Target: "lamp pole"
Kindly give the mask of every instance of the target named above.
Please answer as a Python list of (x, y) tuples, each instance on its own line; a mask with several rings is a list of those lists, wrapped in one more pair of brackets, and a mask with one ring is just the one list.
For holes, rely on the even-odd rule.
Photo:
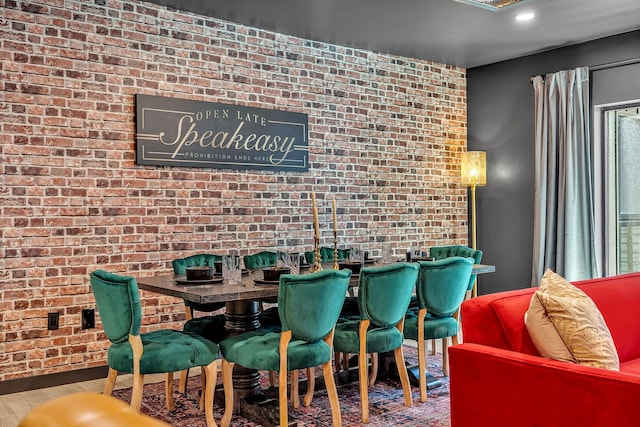
[[(471, 189), (471, 203), (472, 211), (471, 216), (472, 224), (472, 239), (471, 241), (473, 249), (477, 249), (476, 232), (476, 190), (477, 184), (473, 183), (470, 187)], [(471, 297), (473, 298), (477, 297), (477, 276), (472, 287)]]
[(472, 221), (472, 239), (471, 241), (473, 249), (477, 249), (476, 232), (476, 189), (477, 185), (475, 184), (470, 185), (471, 191), (471, 201), (472, 213), (471, 217)]

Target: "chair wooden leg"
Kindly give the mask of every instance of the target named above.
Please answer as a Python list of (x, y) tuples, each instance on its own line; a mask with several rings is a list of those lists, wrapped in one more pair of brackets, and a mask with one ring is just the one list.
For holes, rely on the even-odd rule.
[(294, 409), (300, 407), (299, 389), (298, 387), (299, 383), (299, 374), (298, 370), (292, 370), (290, 373), (290, 389), (291, 387), (290, 395), (291, 405)]
[[(306, 407), (310, 406), (311, 402), (312, 402), (313, 396), (315, 389), (315, 372), (314, 368), (307, 368), (307, 391), (304, 397), (303, 402), (304, 406)], [(329, 367), (331, 370), (331, 361), (328, 361)]]
[(187, 394), (187, 384), (189, 373), (189, 369), (182, 371), (180, 375), (180, 379), (178, 391), (182, 394), (185, 395)]
[(443, 369), (443, 373), (445, 376), (449, 376), (449, 371), (448, 350), (448, 338), (443, 338), (442, 341), (443, 352), (442, 350), (443, 358), (443, 364), (442, 362)]
[(280, 427), (288, 427), (288, 410), (287, 387), (287, 372), (280, 371), (278, 376), (279, 380), (279, 405)]
[(225, 399), (225, 408), (223, 417), (221, 421), (221, 427), (229, 427), (233, 413), (234, 401), (233, 380), (232, 376), (234, 364), (227, 361), (224, 358), (222, 361), (222, 376), (224, 389)]
[(173, 396), (173, 373), (169, 371), (166, 375), (165, 386), (165, 398), (167, 410), (171, 412), (175, 410), (175, 402)]
[(276, 383), (277, 383), (276, 379), (276, 375), (275, 371), (269, 371), (269, 382), (271, 387), (275, 387)]
[(412, 406), (412, 397), (411, 393), (409, 380), (404, 358), (402, 346), (394, 350), (395, 357), (395, 361), (397, 366), (404, 395), (404, 402), (405, 406), (410, 407)]
[(369, 380), (368, 384), (371, 388), (375, 383), (377, 377), (378, 367), (378, 354), (376, 353), (372, 353), (370, 354), (371, 364), (371, 369), (369, 373)]
[(337, 352), (334, 352), (334, 356), (335, 372), (339, 372), (340, 371), (342, 367), (341, 360), (341, 353)]
[(143, 352), (143, 347), (140, 335), (133, 335), (129, 334), (129, 342), (131, 346), (133, 358), (133, 367), (132, 371), (133, 379), (132, 394), (130, 406), (137, 412), (140, 412), (141, 401), (144, 383), (144, 376), (140, 371), (140, 362)]
[(203, 369), (200, 376), (201, 378), (201, 390), (199, 404), (200, 410), (203, 411), (205, 410), (205, 400), (204, 391), (206, 387), (206, 373)]
[(133, 374), (133, 381), (131, 402), (130, 404), (131, 408), (138, 412), (140, 411), (141, 402), (144, 383), (144, 375), (140, 374)]
[(435, 339), (432, 339), (431, 342), (431, 355), (436, 355), (437, 351), (436, 352), (437, 346), (437, 344)]
[[(426, 308), (419, 309), (417, 322), (418, 328), (417, 334), (418, 354), (418, 358), (419, 362), (418, 366), (419, 374), (419, 380), (420, 398), (421, 402), (426, 402), (427, 398), (426, 373), (427, 365), (427, 341), (425, 341), (424, 332), (424, 322), (427, 312)], [(435, 349), (435, 340), (431, 340), (433, 349)]]
[(358, 368), (359, 374), (360, 396), (361, 404), (361, 417), (362, 423), (368, 424), (369, 420), (368, 395), (368, 382), (366, 342), (366, 333), (370, 323), (370, 320), (361, 320), (359, 327), (359, 349), (358, 360), (359, 364)]
[(106, 380), (104, 389), (103, 393), (108, 396), (111, 396), (112, 393), (114, 388), (116, 379), (117, 379), (118, 371), (112, 368), (109, 368), (108, 375)]
[(332, 423), (333, 427), (341, 427), (341, 415), (338, 396), (336, 387), (333, 375), (330, 361), (322, 366), (324, 380), (328, 396), (331, 409), (332, 417)]
[(213, 416), (213, 407), (215, 386), (217, 378), (217, 362), (213, 361), (208, 365), (202, 368), (202, 374), (205, 380), (205, 385), (202, 394), (204, 397), (204, 410), (207, 427), (218, 427)]
[(420, 400), (422, 403), (427, 401), (426, 372), (427, 360), (427, 353), (426, 349), (427, 343), (426, 341), (418, 339), (418, 362), (419, 378)]
[(280, 427), (288, 427), (288, 411), (287, 388), (287, 355), (288, 345), (291, 339), (292, 332), (290, 330), (281, 332), (279, 347), (280, 360), (279, 379), (279, 403)]
[(360, 391), (361, 409), (361, 417), (362, 423), (369, 423), (368, 398), (368, 387), (367, 356), (367, 352), (361, 352), (358, 356), (359, 364), (358, 368), (359, 374)]
[[(207, 374), (203, 367), (201, 369), (201, 388), (202, 392), (200, 394), (200, 410), (206, 410), (205, 401), (205, 395), (204, 391), (206, 387)], [(217, 359), (212, 363), (215, 363), (215, 371), (217, 376), (217, 370), (220, 369), (221, 371), (221, 360)], [(214, 394), (215, 392), (215, 384), (218, 378), (214, 378)]]

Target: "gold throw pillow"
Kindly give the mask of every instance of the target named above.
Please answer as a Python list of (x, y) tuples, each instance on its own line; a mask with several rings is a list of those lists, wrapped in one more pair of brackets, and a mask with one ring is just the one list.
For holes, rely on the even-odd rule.
[(532, 296), (529, 308), (525, 315), (525, 324), (534, 344), (541, 355), (547, 358), (566, 361), (584, 365), (619, 371), (619, 359), (612, 337), (603, 317), (592, 299), (581, 290), (574, 286), (561, 276), (547, 268), (537, 291)]

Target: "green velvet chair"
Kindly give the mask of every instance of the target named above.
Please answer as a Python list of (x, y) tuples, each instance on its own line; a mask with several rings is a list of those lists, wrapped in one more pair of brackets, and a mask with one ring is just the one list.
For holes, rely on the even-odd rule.
[(249, 255), (245, 255), (243, 258), (244, 264), (246, 269), (253, 270), (260, 269), (277, 265), (278, 257), (278, 253), (270, 251), (262, 251), (255, 254)]
[[(255, 270), (269, 267), (276, 266), (278, 261), (278, 252), (268, 251), (263, 251), (249, 255), (245, 255), (243, 259), (245, 267), (250, 270)], [(265, 326), (270, 326), (276, 328), (280, 328), (280, 321), (277, 314), (277, 307), (272, 307), (261, 311), (259, 318), (260, 323)], [(276, 303), (278, 299), (272, 298), (264, 298), (260, 300), (261, 308), (263, 303), (272, 304)]]
[[(320, 247), (321, 263), (326, 263), (333, 262), (334, 258), (334, 247)], [(349, 249), (338, 249), (338, 260), (343, 260), (348, 258), (349, 254)], [(305, 254), (305, 259), (308, 264), (313, 264), (315, 259), (314, 251), (306, 251)]]
[[(203, 304), (183, 300), (185, 307), (185, 324), (182, 331), (196, 334), (216, 343), (218, 343), (227, 337), (225, 326), (225, 318), (224, 314), (196, 316), (196, 312), (206, 313), (210, 313), (224, 308), (226, 304), (222, 302)], [(215, 268), (215, 261), (222, 261), (222, 256), (213, 254), (198, 254), (187, 257), (173, 260), (172, 264), (174, 275), (185, 275), (187, 267), (208, 267)], [(179, 392), (186, 394), (187, 388), (188, 370), (181, 373), (179, 387)]]
[[(225, 307), (225, 303), (221, 302), (202, 304), (191, 302), (184, 300), (185, 308), (185, 316), (186, 322), (184, 331), (192, 332), (202, 336), (215, 342), (218, 342), (227, 337), (221, 335), (216, 329), (220, 326), (220, 320), (222, 320), (222, 326), (224, 326), (224, 316), (207, 316), (195, 318), (194, 312), (211, 312), (219, 310)], [(223, 260), (221, 255), (207, 254), (197, 254), (188, 257), (174, 260), (172, 262), (173, 271), (175, 275), (185, 275), (187, 268), (197, 266), (202, 267), (207, 266), (215, 269), (215, 262)]]
[(435, 261), (419, 261), (420, 269), (416, 290), (419, 305), (419, 309), (411, 309), (407, 312), (404, 329), (405, 338), (416, 340), (418, 344), (420, 399), (424, 402), (427, 398), (426, 378), (425, 373), (427, 366), (426, 360), (425, 339), (442, 339), (443, 355), (443, 372), (448, 375), (448, 340), (450, 336), (454, 345), (458, 343), (457, 337), (459, 328), (458, 316), (459, 308), (465, 297), (474, 262), (474, 258), (454, 257), (449, 257), (444, 259)]
[(186, 268), (191, 267), (208, 267), (215, 268), (215, 261), (222, 261), (222, 256), (213, 254), (196, 254), (188, 257), (173, 260), (172, 264), (175, 274), (186, 274)]
[(419, 268), (418, 264), (402, 262), (376, 267), (365, 267), (361, 269), (359, 278), (358, 299), (360, 319), (350, 319), (338, 323), (335, 330), (334, 347), (336, 352), (350, 354), (358, 354), (361, 407), (362, 423), (369, 423), (368, 392), (367, 354), (393, 351), (398, 369), (404, 395), (404, 404), (408, 407), (412, 406), (411, 391), (403, 353), (403, 327), (405, 315), (415, 286)]
[[(222, 420), (222, 427), (229, 426), (234, 406), (232, 372), (236, 363), (248, 369), (278, 371), (280, 426), (288, 426), (287, 373), (291, 371), (292, 400), (296, 402), (298, 384), (296, 370), (322, 365), (323, 374), (331, 409), (333, 426), (341, 426), (341, 418), (337, 393), (331, 366), (332, 346), (335, 326), (350, 279), (351, 274), (350, 270), (325, 270), (314, 273), (301, 275), (281, 275), (278, 296), (278, 308), (282, 326), (281, 333), (263, 329), (228, 338), (220, 343), (223, 379), (225, 394), (225, 413)], [(307, 393), (304, 400), (305, 407), (309, 405), (313, 394), (314, 376), (310, 374)]]
[(203, 392), (200, 403), (204, 411), (208, 427), (216, 426), (213, 416), (213, 401), (217, 372), (216, 361), (219, 357), (219, 350), (216, 344), (197, 335), (173, 330), (162, 329), (140, 334), (142, 311), (138, 288), (135, 278), (111, 273), (101, 270), (96, 270), (90, 274), (90, 282), (104, 331), (111, 344), (108, 350), (108, 361), (109, 371), (104, 390), (104, 395), (111, 395), (119, 372), (133, 374), (133, 384), (131, 402), (131, 407), (139, 412), (141, 403), (144, 383), (144, 374), (167, 373), (165, 398), (168, 411), (172, 411), (176, 408), (172, 392), (173, 372), (183, 371), (193, 367), (202, 367)]
[[(473, 249), (463, 245), (450, 245), (448, 246), (438, 246), (430, 248), (430, 256), (437, 260), (444, 259), (450, 257), (469, 257), (474, 259), (474, 264), (480, 264), (483, 254), (481, 250)], [(471, 297), (477, 297), (476, 275), (472, 275), (470, 278), (467, 291)]]

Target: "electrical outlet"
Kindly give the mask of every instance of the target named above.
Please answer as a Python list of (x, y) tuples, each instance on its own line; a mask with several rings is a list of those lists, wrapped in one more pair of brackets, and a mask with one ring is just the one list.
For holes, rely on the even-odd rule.
[(55, 330), (59, 329), (59, 313), (57, 312), (51, 312), (49, 313), (48, 314), (48, 330)]
[(93, 309), (83, 309), (82, 312), (82, 317), (81, 321), (82, 325), (82, 329), (87, 329), (96, 327), (95, 326), (95, 310)]

